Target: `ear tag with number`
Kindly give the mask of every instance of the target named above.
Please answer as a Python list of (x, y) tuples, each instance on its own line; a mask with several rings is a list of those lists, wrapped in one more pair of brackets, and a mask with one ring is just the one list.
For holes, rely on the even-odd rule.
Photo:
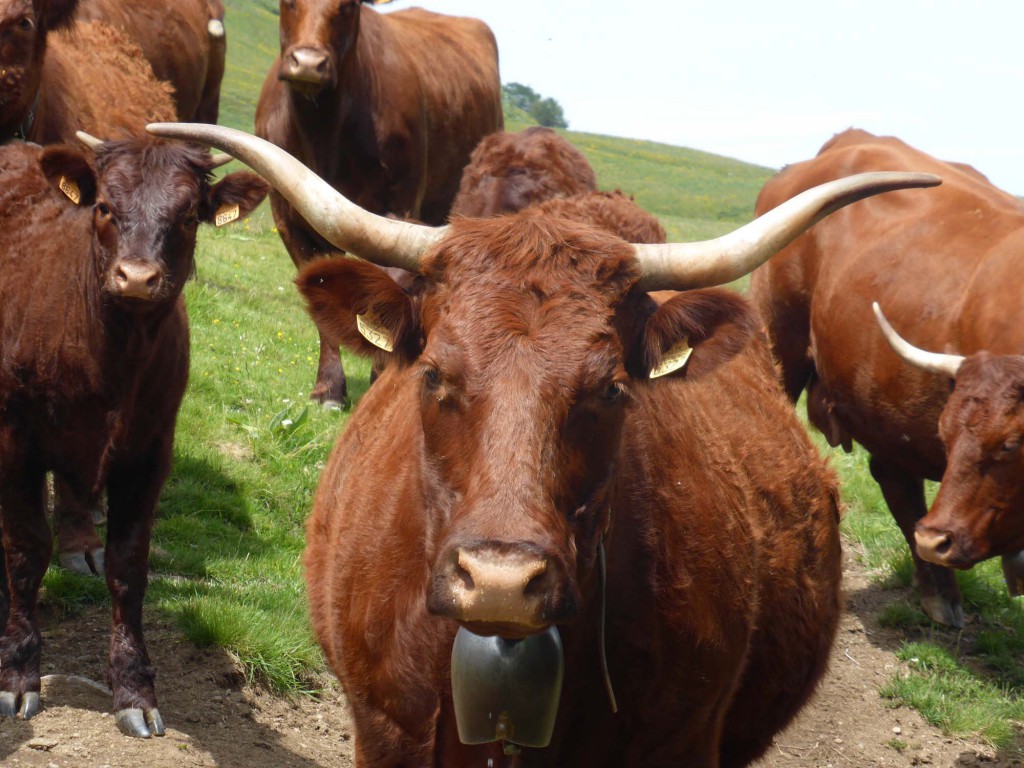
[(216, 213), (214, 222), (216, 227), (221, 227), (239, 218), (240, 214), (240, 208), (238, 204), (228, 204), (226, 203), (219, 208)]
[(688, 338), (684, 338), (665, 352), (661, 360), (650, 372), (649, 377), (653, 379), (672, 373), (684, 367), (693, 350), (688, 344)]
[(58, 186), (61, 191), (76, 205), (79, 205), (81, 201), (81, 195), (79, 187), (75, 181), (66, 177), (61, 176)]
[(357, 327), (361, 335), (374, 345), (388, 352), (392, 352), (394, 348), (394, 341), (391, 336), (390, 330), (382, 323), (377, 315), (372, 309), (365, 313), (356, 315)]

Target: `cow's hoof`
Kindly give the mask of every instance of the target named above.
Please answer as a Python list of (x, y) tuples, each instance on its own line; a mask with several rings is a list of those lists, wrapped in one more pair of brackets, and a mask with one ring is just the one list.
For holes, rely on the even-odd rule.
[(921, 597), (921, 606), (926, 615), (933, 621), (939, 624), (961, 630), (964, 626), (964, 617), (962, 604), (953, 604), (939, 596)]
[(37, 692), (27, 692), (22, 695), (22, 700), (18, 715), (22, 720), (27, 720), (39, 713), (41, 707), (40, 702), (40, 694)]
[(154, 708), (146, 712), (138, 708), (127, 708), (118, 711), (115, 716), (118, 727), (124, 734), (139, 738), (149, 738), (153, 736), (163, 736), (166, 732), (158, 709)]
[(330, 399), (321, 401), (321, 404), (324, 410), (331, 410), (340, 411), (347, 410), (348, 406), (347, 400), (341, 401)]
[(5, 717), (14, 717), (17, 711), (17, 697), (15, 693), (8, 691), (0, 692), (0, 716)]
[(63, 552), (59, 554), (60, 565), (67, 570), (84, 575), (104, 575), (104, 548), (97, 548), (88, 553), (76, 552)]
[(96, 525), (104, 525), (107, 521), (107, 517), (102, 504), (92, 507), (91, 514), (91, 518), (95, 526)]
[(19, 709), (18, 705), (19, 697), (15, 692), (3, 691), (0, 695), (0, 717), (18, 717), (24, 720), (30, 719), (40, 711), (40, 694), (36, 692), (28, 692), (21, 695), (21, 705)]

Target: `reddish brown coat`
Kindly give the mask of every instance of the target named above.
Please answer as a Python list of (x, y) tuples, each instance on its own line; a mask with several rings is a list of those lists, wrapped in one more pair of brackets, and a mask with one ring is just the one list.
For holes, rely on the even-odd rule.
[[(455, 733), (448, 663), (458, 622), (515, 636), (557, 622), (566, 648), (566, 676), (553, 743), (519, 757), (522, 766), (741, 766), (759, 756), (812, 692), (824, 668), (839, 614), (840, 558), (836, 485), (784, 398), (751, 310), (736, 294), (714, 290), (679, 293), (661, 305), (632, 288), (640, 273), (628, 246), (605, 232), (533, 208), (512, 216), (482, 220), (456, 219), (449, 235), (427, 258), (423, 295), (409, 298), (382, 270), (354, 260), (326, 260), (303, 269), (298, 283), (324, 336), (363, 354), (370, 346), (355, 328), (354, 314), (374, 310), (397, 340), (395, 358), (357, 407), (323, 474), (307, 530), (306, 571), (314, 629), (354, 709), (357, 766), (474, 766), (507, 764), (499, 745), (463, 746)], [(492, 626), (465, 614), (454, 621), (449, 571), (462, 550), (544, 554), (543, 591), (523, 601), (530, 613)], [(608, 658), (620, 712), (612, 715), (600, 674), (596, 544), (608, 524)], [(647, 374), (663, 352), (685, 335), (695, 349), (683, 371), (652, 381)]]
[[(1021, 392), (1024, 385), (1024, 326), (1018, 287), (1019, 260), (1024, 252), (1024, 206), (968, 166), (938, 160), (897, 140), (851, 129), (832, 138), (813, 159), (787, 168), (765, 184), (756, 207), (761, 214), (812, 185), (860, 171), (913, 169), (941, 175), (943, 185), (927, 192), (899, 192), (866, 200), (828, 217), (754, 273), (751, 292), (765, 319), (792, 400), (806, 387), (810, 418), (834, 444), (860, 442), (871, 454), (870, 467), (912, 548), (915, 528), (957, 532), (958, 542), (950, 551), (947, 564), (961, 566), (1024, 547), (1024, 463), (1019, 452), (1024, 420)], [(876, 300), (896, 330), (912, 343), (927, 350), (968, 355), (950, 397), (950, 380), (909, 366), (896, 355), (881, 334), (870, 308)], [(959, 595), (952, 572), (923, 562), (914, 553), (923, 604), (932, 617), (950, 624), (961, 620)], [(943, 480), (940, 495), (927, 518), (923, 479)]]
[[(480, 20), (439, 15), (417, 8), (381, 15), (358, 0), (298, 0), (281, 5), (281, 54), (269, 71), (257, 104), (256, 134), (286, 149), (353, 202), (370, 211), (439, 225), (447, 219), (462, 171), (480, 138), (503, 127), (496, 42), (489, 28)], [(297, 266), (335, 250), (294, 213), (283, 197), (270, 193), (275, 222), (289, 254)], [(320, 361), (313, 399), (342, 402), (348, 397), (339, 353), (321, 340)]]
[[(0, 715), (32, 715), (38, 707), (41, 637), (36, 621), (36, 597), (52, 548), (46, 517), (45, 474), (52, 471), (74, 501), (90, 509), (104, 492), (108, 502), (106, 580), (112, 594), (113, 621), (108, 672), (116, 710), (136, 710), (136, 726), (156, 709), (153, 676), (142, 635), (141, 608), (146, 585), (149, 536), (160, 490), (170, 469), (175, 419), (188, 377), (188, 324), (181, 289), (193, 272), (197, 223), (211, 221), (220, 204), (237, 203), (243, 216), (266, 196), (266, 184), (252, 173), (235, 173), (211, 185), (209, 156), (195, 148), (151, 139), (103, 144), (94, 161), (75, 149), (13, 142), (0, 148), (0, 499), (5, 569), (0, 568), (0, 701)], [(78, 206), (56, 188), (73, 182), (81, 199)], [(147, 735), (144, 724), (134, 735)]]
[(120, 138), (141, 133), (147, 121), (175, 118), (170, 86), (157, 81), (137, 46), (115, 29), (99, 24), (75, 24), (72, 20), (78, 0), (0, 0), (0, 32), (7, 41), (0, 51), (0, 83), (5, 97), (0, 100), (0, 141), (18, 137), (41, 144), (73, 142), (76, 129), (101, 138)]
[(463, 171), (458, 193), (452, 206), (452, 216), (485, 217), (518, 211), (532, 204), (550, 199), (566, 197), (597, 191), (596, 176), (585, 156), (566, 139), (550, 128), (534, 126), (518, 132), (498, 132), (485, 137), (474, 149), (469, 163)]
[(210, 35), (209, 22), (216, 19), (223, 25), (224, 9), (222, 0), (175, 0), (169, 3), (143, 2), (136, 0), (82, 0), (76, 18), (83, 20), (104, 22), (122, 31), (140, 46), (156, 77), (173, 85), (176, 114), (181, 121), (216, 123), (218, 118), (220, 90), (225, 65), (226, 37)]

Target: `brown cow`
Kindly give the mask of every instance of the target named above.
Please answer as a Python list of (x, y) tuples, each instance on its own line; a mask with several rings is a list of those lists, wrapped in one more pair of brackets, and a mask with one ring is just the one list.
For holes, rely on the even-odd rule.
[(218, 118), (220, 90), (225, 67), (226, 43), (223, 21), (224, 9), (222, 0), (175, 0), (169, 3), (143, 2), (136, 0), (82, 0), (76, 17), (80, 20), (105, 22), (122, 31), (141, 48), (156, 77), (173, 85), (177, 119), (197, 122), (216, 123)]
[(119, 32), (106, 25), (72, 23), (78, 0), (0, 0), (0, 111), (0, 143), (15, 137), (42, 144), (73, 142), (76, 129), (108, 139), (140, 133), (147, 121), (154, 119), (175, 119), (170, 87), (157, 81), (138, 47)]
[[(149, 130), (214, 144), (257, 169), (336, 247), (424, 275), (424, 294), (411, 298), (379, 268), (354, 259), (322, 260), (303, 269), (297, 281), (324, 336), (363, 353), (372, 344), (391, 347), (393, 360), (359, 405), (324, 471), (307, 530), (306, 570), (314, 629), (354, 708), (357, 766), (507, 766), (500, 744), (462, 744), (454, 717), (450, 661), (456, 629), (526, 641), (558, 626), (565, 649), (565, 684), (549, 747), (523, 755), (523, 764), (561, 766), (742, 766), (759, 756), (812, 692), (824, 668), (839, 612), (840, 557), (835, 483), (780, 392), (766, 346), (756, 338), (757, 319), (740, 296), (721, 290), (684, 292), (658, 306), (645, 291), (723, 283), (749, 270), (830, 209), (886, 188), (936, 183), (935, 177), (862, 178), (817, 191), (717, 242), (679, 245), (630, 245), (603, 230), (531, 207), (514, 216), (456, 220), (444, 231), (374, 217), (346, 200), (279, 148), (231, 129), (162, 124)], [(491, 740), (517, 741), (515, 725), (493, 710)], [(620, 714), (614, 715), (602, 674), (602, 646)], [(691, 349), (669, 376), (668, 360), (683, 344)], [(607, 590), (600, 586), (607, 551)]]
[[(282, 0), (280, 21), (281, 53), (269, 72), (260, 95), (255, 122), (256, 133), (292, 153), (332, 185), (367, 210), (439, 225), (447, 219), (463, 168), (480, 138), (503, 127), (496, 43), (490, 29), (480, 20), (445, 16), (415, 8), (382, 15), (355, 0)], [(281, 196), (271, 193), (272, 213), (286, 248), (297, 267), (336, 250), (304, 221)], [(348, 391), (338, 351), (322, 339), (317, 377), (311, 398), (326, 403), (345, 403)]]
[[(765, 212), (810, 186), (869, 168), (926, 170), (942, 175), (943, 186), (927, 194), (896, 193), (842, 211), (801, 237), (753, 275), (751, 294), (764, 315), (791, 399), (807, 388), (809, 416), (833, 445), (860, 442), (871, 455), (869, 467), (913, 552), (923, 609), (936, 622), (961, 627), (964, 617), (954, 574), (941, 566), (968, 567), (985, 558), (1024, 549), (1024, 471), (1019, 454), (1024, 415), (1020, 402), (1024, 373), (1024, 322), (1018, 316), (1017, 263), (1024, 250), (1024, 208), (1018, 200), (994, 187), (973, 168), (938, 160), (895, 139), (850, 129), (826, 143), (816, 158), (785, 169), (764, 186), (756, 209)], [(921, 347), (968, 356), (965, 364), (939, 373), (908, 367), (889, 348), (872, 315), (871, 302), (877, 301), (896, 328)], [(928, 516), (923, 479), (942, 480), (941, 492)]]
[(515, 212), (537, 202), (597, 191), (596, 176), (585, 156), (568, 141), (550, 128), (534, 126), (519, 132), (497, 132), (485, 137), (472, 152), (469, 163), (463, 171), (458, 193), (452, 205), (452, 216), (485, 217)]
[(0, 513), (6, 569), (0, 568), (0, 716), (30, 718), (39, 710), (41, 637), (36, 618), (37, 593), (52, 551), (45, 501), (45, 473), (51, 470), (75, 500), (92, 507), (105, 491), (108, 504), (106, 578), (114, 606), (108, 673), (118, 727), (129, 735), (145, 737), (164, 733), (140, 619), (147, 579), (149, 540), (159, 493), (170, 469), (175, 421), (188, 376), (188, 323), (181, 291), (193, 271), (197, 223), (211, 222), (221, 206), (238, 206), (239, 216), (249, 213), (266, 195), (266, 184), (249, 172), (231, 174), (214, 186), (209, 179), (214, 160), (197, 149), (147, 138), (98, 145), (94, 160), (67, 146), (41, 148), (17, 141), (0, 148), (0, 395)]

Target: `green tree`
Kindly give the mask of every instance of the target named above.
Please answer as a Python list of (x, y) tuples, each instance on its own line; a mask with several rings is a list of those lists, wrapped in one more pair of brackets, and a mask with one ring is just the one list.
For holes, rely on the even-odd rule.
[(503, 90), (506, 96), (513, 105), (524, 111), (529, 113), (532, 107), (541, 97), (538, 93), (528, 86), (514, 82), (503, 85)]
[(560, 104), (554, 98), (548, 97), (536, 101), (528, 111), (540, 125), (553, 128), (568, 128), (568, 124), (565, 118), (563, 110)]

